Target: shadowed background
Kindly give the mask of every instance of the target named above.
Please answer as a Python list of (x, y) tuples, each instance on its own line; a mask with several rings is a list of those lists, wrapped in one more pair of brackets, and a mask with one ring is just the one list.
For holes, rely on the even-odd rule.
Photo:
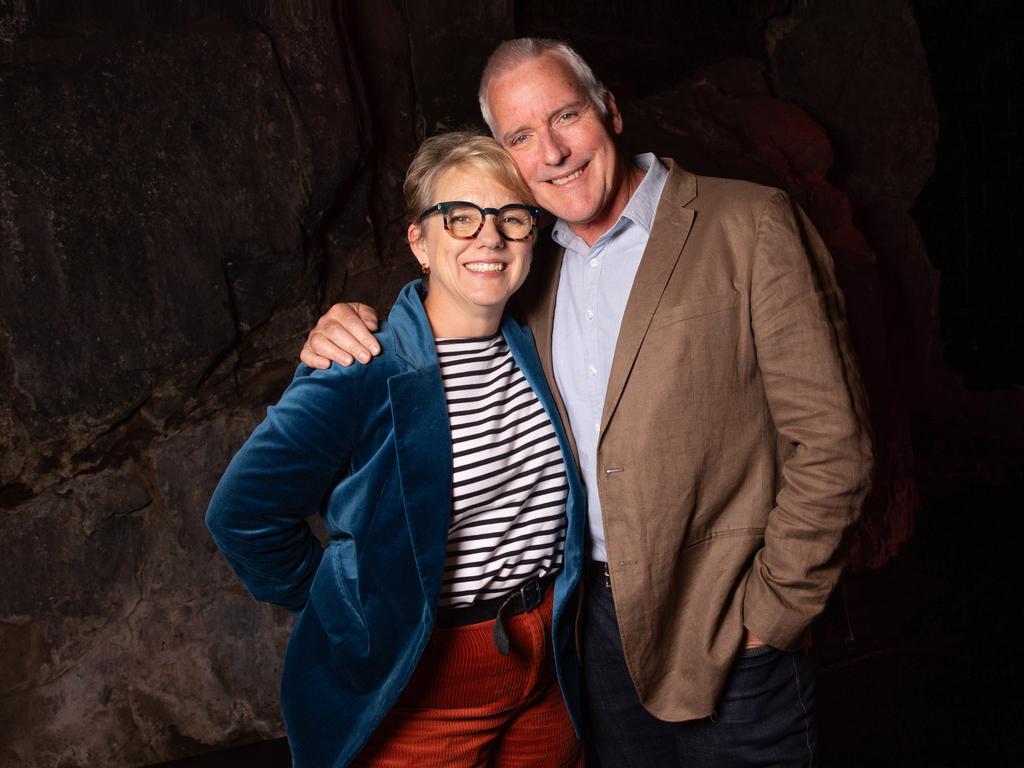
[[(361, 300), (383, 310), (417, 269), (404, 243), (400, 182), (413, 150), (426, 134), (480, 123), (475, 98), (479, 70), (497, 41), (526, 33), (573, 42), (613, 91), (623, 112), (627, 147), (674, 157), (694, 172), (750, 179), (785, 188), (807, 209), (834, 254), (871, 400), (879, 456), (874, 490), (851, 541), (851, 568), (815, 630), (823, 747), (830, 765), (956, 765), (1007, 759), (1018, 752), (1003, 735), (1023, 714), (1008, 615), (1020, 603), (1013, 524), (1021, 506), (1024, 396), (1021, 245), (1011, 232), (1021, 212), (1020, 10), (1006, 1), (964, 11), (935, 0), (794, 0), (646, 2), (387, 0), (376, 2), (91, 2), (71, 4), (0, 0), (0, 764), (26, 766), (145, 766), (282, 736), (276, 685), (291, 620), (285, 611), (254, 603), (215, 551), (202, 523), (207, 501), (228, 460), (288, 382), (303, 338), (322, 310), (338, 300)], [(283, 741), (258, 752), (222, 753), (213, 764), (283, 764)]]

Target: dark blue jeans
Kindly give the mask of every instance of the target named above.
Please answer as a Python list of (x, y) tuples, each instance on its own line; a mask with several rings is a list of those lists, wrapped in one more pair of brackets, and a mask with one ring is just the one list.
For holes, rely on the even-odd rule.
[(766, 647), (739, 655), (711, 718), (675, 723), (658, 720), (642, 707), (625, 665), (611, 591), (594, 580), (588, 580), (583, 629), (584, 696), (588, 719), (585, 739), (588, 749), (588, 768), (659, 768), (663, 766), (694, 768), (737, 768), (741, 766), (801, 767), (818, 766), (814, 715), (814, 666), (804, 653), (790, 653)]

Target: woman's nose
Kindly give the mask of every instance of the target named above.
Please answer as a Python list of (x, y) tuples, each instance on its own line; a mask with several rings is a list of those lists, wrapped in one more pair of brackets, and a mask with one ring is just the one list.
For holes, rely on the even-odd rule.
[(482, 245), (489, 247), (499, 247), (504, 244), (504, 239), (500, 231), (497, 226), (497, 214), (488, 214), (484, 216), (484, 221), (481, 229), (477, 236)]

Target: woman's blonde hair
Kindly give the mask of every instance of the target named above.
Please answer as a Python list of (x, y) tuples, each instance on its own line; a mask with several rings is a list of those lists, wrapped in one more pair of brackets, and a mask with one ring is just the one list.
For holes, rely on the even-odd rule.
[(471, 166), (485, 173), (502, 186), (515, 193), (520, 199), (516, 201), (531, 205), (537, 204), (534, 197), (515, 164), (497, 142), (481, 133), (473, 131), (454, 131), (436, 135), (427, 139), (421, 144), (408, 169), (403, 186), (408, 223), (414, 224), (421, 213), (431, 206), (441, 201), (433, 199), (437, 180), (448, 170), (456, 167)]

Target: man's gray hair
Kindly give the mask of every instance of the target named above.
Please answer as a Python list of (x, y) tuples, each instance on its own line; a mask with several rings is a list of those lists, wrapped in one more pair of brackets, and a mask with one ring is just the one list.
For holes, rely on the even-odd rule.
[(482, 116), (493, 136), (500, 141), (488, 100), (488, 92), (491, 82), (497, 77), (510, 71), (524, 62), (547, 55), (555, 56), (563, 62), (574, 75), (577, 83), (597, 108), (602, 117), (608, 114), (607, 97), (608, 91), (584, 59), (571, 47), (562, 41), (545, 38), (519, 38), (502, 42), (491, 55), (482, 73), (478, 96)]

